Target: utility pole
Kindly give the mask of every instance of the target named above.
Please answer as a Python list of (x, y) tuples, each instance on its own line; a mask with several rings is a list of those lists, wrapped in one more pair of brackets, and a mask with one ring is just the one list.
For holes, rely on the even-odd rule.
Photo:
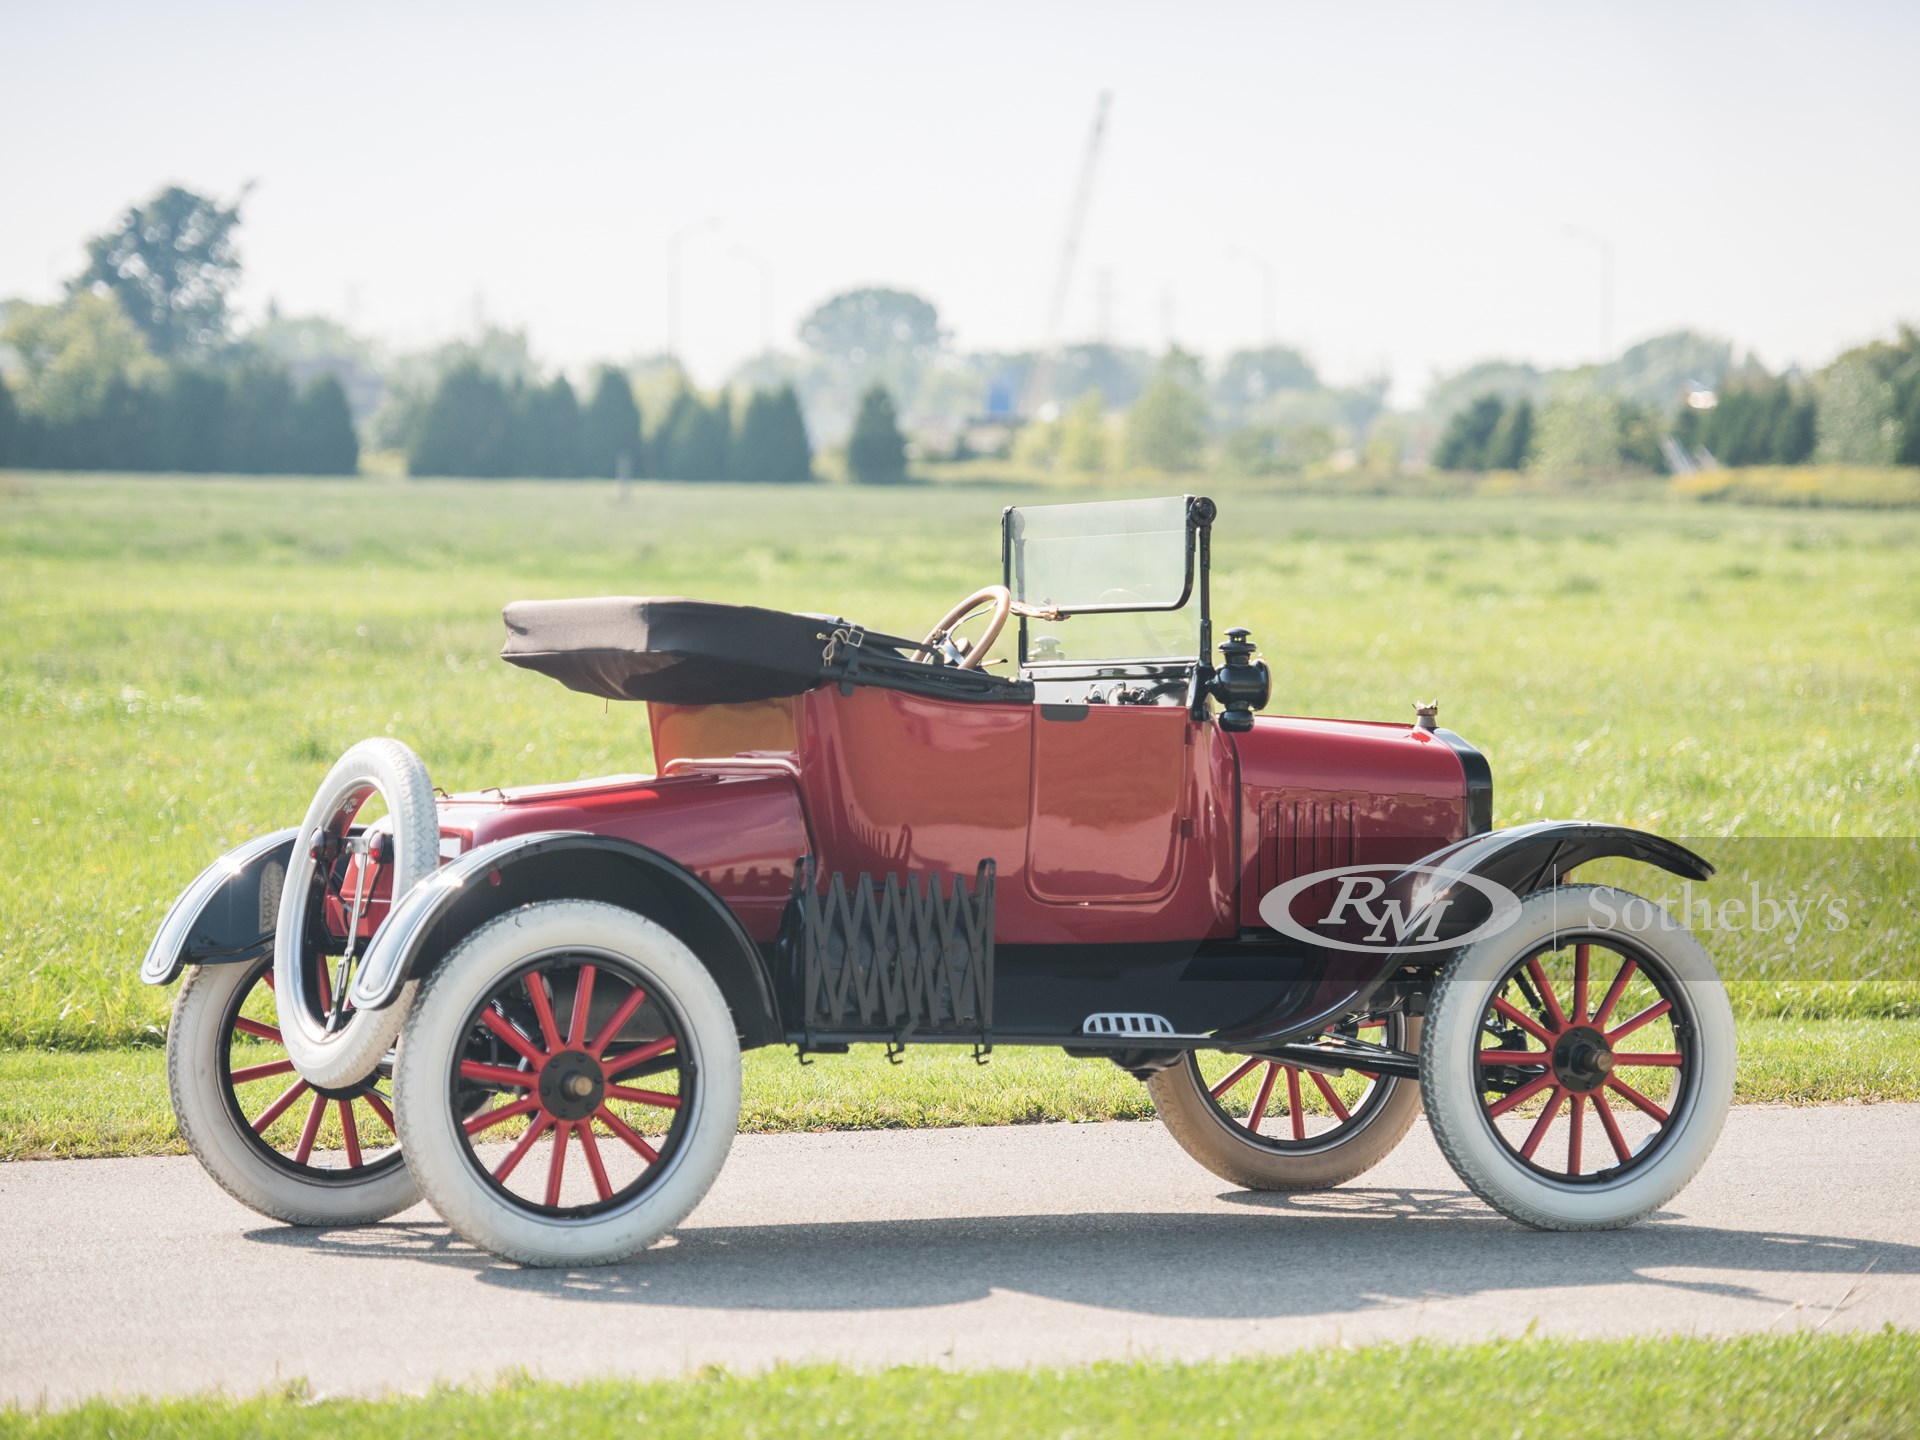
[(1111, 92), (1100, 92), (1095, 117), (1088, 139), (1070, 208), (1068, 224), (1058, 266), (1041, 349), (1027, 386), (1022, 412), (1032, 416), (1046, 400), (1051, 387), (1060, 332), (1074, 265), (1084, 227), (1096, 165), (1103, 142)]
[(1565, 232), (1568, 237), (1586, 241), (1598, 249), (1601, 261), (1599, 330), (1601, 363), (1613, 360), (1612, 327), (1614, 253), (1611, 241), (1581, 226), (1567, 225)]

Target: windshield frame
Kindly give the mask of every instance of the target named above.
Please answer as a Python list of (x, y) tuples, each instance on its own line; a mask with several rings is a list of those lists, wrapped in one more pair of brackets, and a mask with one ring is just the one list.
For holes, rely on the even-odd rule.
[[(1042, 671), (1064, 678), (1120, 673), (1121, 667), (1144, 667), (1157, 673), (1198, 663), (1204, 666), (1212, 649), (1210, 607), (1210, 528), (1217, 516), (1217, 506), (1210, 498), (1188, 494), (1179, 497), (1184, 503), (1185, 531), (1184, 583), (1179, 599), (1171, 603), (1100, 604), (1059, 607), (1055, 613), (1062, 619), (1077, 615), (1121, 613), (1169, 613), (1185, 608), (1199, 592), (1198, 657), (1169, 656), (1036, 660), (1029, 653), (1029, 616), (1018, 611), (1017, 668), (1023, 673)], [(1013, 517), (1015, 510), (1039, 508), (1008, 505), (1002, 510), (1002, 582), (1013, 591)], [(1112, 503), (1092, 501), (1067, 503), (1090, 504)]]

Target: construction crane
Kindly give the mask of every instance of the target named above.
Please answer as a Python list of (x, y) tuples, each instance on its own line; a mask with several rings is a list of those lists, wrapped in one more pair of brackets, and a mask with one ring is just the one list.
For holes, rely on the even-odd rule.
[(1064, 314), (1087, 212), (1098, 158), (1102, 146), (1111, 97), (1109, 90), (1100, 92), (1093, 124), (1087, 141), (1074, 193), (1043, 337), (1043, 344), (1030, 375), (1021, 409), (1024, 416), (1031, 419), (1045, 402), (1051, 390)]

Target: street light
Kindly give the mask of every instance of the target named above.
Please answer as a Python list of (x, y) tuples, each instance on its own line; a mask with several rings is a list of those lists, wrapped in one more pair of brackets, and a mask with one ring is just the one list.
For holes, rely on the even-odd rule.
[(1612, 360), (1613, 246), (1609, 240), (1585, 228), (1571, 224), (1564, 227), (1567, 237), (1586, 241), (1597, 247), (1601, 258), (1600, 314), (1600, 356), (1602, 363)]
[(667, 347), (668, 357), (678, 363), (680, 358), (681, 249), (685, 240), (693, 234), (716, 229), (720, 222), (714, 217), (707, 217), (701, 220), (689, 223), (672, 232), (667, 241), (667, 276), (668, 290)]
[(1238, 246), (1228, 248), (1228, 256), (1250, 265), (1259, 271), (1262, 279), (1264, 344), (1271, 349), (1277, 341), (1276, 305), (1277, 285), (1277, 268), (1270, 260)]

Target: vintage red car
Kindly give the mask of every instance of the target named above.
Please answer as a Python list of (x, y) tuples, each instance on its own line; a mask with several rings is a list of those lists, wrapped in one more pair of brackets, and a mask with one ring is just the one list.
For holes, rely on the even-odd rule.
[[(1597, 857), (1629, 857), (1701, 880), (1712, 866), (1669, 840), (1612, 825), (1553, 821), (1495, 830), (1489, 765), (1423, 705), (1412, 724), (1266, 717), (1270, 674), (1244, 629), (1214, 647), (1209, 578), (1213, 501), (1179, 498), (1010, 508), (1003, 517), (1000, 579), (958, 604), (921, 640), (877, 634), (845, 619), (664, 597), (522, 602), (507, 606), (505, 659), (592, 696), (647, 703), (657, 773), (444, 797), (398, 741), (356, 744), (329, 773), (301, 825), (245, 844), (193, 881), (163, 922), (142, 971), (156, 985), (185, 973), (169, 1033), (169, 1077), (183, 1134), (217, 1181), (252, 1207), (296, 1224), (369, 1223), (426, 1196), (472, 1242), (522, 1263), (576, 1265), (629, 1257), (684, 1219), (717, 1175), (738, 1123), (743, 1049), (790, 1044), (801, 1057), (863, 1044), (1041, 1045), (1112, 1060), (1142, 1079), (1174, 1138), (1203, 1164), (1239, 1186), (1293, 1190), (1339, 1185), (1380, 1160), (1424, 1110), (1464, 1182), (1509, 1217), (1545, 1229), (1611, 1228), (1645, 1217), (1689, 1181), (1714, 1143), (1732, 1097), (1732, 1013), (1707, 954), (1661, 910), (1568, 876)], [(1009, 624), (1007, 661), (987, 658)]]

